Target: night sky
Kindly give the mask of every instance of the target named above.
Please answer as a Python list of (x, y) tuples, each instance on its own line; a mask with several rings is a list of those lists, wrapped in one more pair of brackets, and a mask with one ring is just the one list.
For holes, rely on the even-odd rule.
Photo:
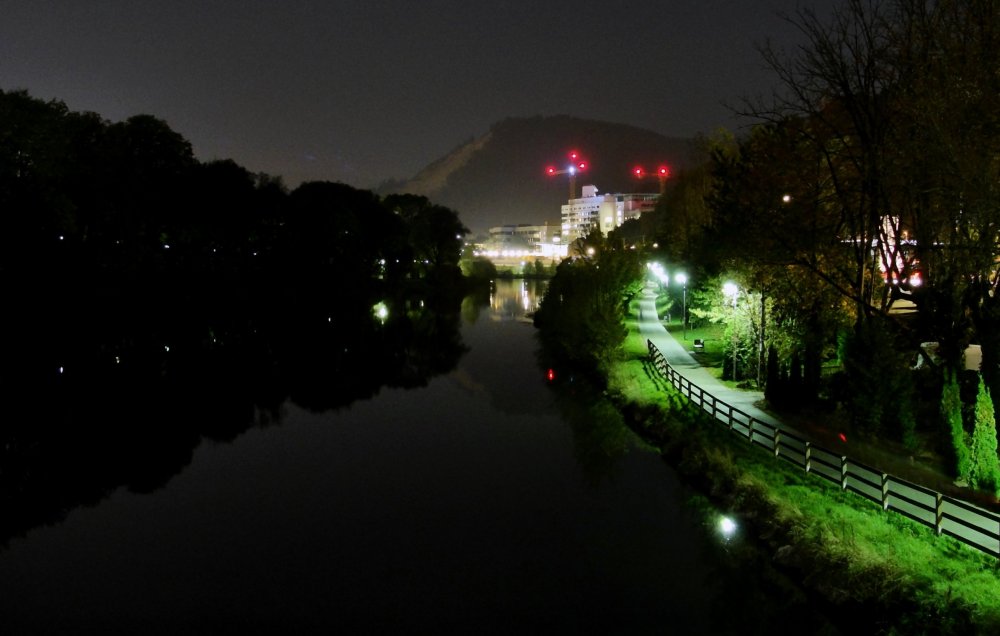
[(72, 110), (93, 111), (114, 122), (142, 112), (157, 115), (190, 141), (201, 160), (232, 158), (249, 169), (283, 176), (289, 185), (312, 179), (338, 180), (368, 189), (389, 178), (405, 178), (505, 117), (562, 114), (634, 125), (675, 137), (740, 126), (724, 103), (737, 104), (740, 97), (769, 91), (773, 81), (753, 46), (769, 38), (787, 50), (797, 42), (798, 32), (777, 14), (795, 12), (798, 0), (689, 0), (601, 1), (338, 0), (154, 0), (30, 1), (0, 0), (0, 89), (27, 89), (34, 97), (63, 100)]

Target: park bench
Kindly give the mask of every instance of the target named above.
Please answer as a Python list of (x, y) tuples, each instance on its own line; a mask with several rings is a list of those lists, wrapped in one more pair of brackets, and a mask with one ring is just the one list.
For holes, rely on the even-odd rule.
[(693, 345), (696, 350), (700, 350), (704, 349), (704, 340), (702, 339), (696, 339), (693, 341)]

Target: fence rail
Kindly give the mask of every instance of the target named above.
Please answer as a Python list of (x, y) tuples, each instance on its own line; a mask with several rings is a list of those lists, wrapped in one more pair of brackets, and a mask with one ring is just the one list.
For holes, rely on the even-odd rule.
[(1000, 559), (1000, 516), (984, 509), (892, 475), (815, 444), (793, 431), (775, 426), (756, 418), (708, 393), (675, 370), (651, 340), (647, 340), (649, 354), (656, 370), (692, 403), (753, 445), (760, 446), (779, 458), (798, 466), (808, 473), (815, 474), (882, 506), (883, 510), (896, 512), (933, 529), (938, 535), (945, 534)]

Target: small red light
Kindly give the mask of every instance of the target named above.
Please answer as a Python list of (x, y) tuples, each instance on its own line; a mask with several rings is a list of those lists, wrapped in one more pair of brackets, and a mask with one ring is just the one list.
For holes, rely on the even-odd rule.
[(848, 442), (847, 441), (846, 435), (843, 433), (839, 433), (838, 436), (840, 440), (844, 443)]
[(550, 166), (546, 168), (546, 173), (549, 175), (554, 175), (556, 171), (555, 167)]
[(658, 172), (661, 176), (665, 176), (664, 177), (669, 175), (669, 170), (666, 166), (662, 166), (658, 168)]
[(635, 176), (640, 177), (643, 175), (643, 168), (638, 166), (633, 169), (633, 172)]
[(586, 170), (588, 166), (587, 162), (583, 161), (582, 161), (577, 164), (577, 168), (580, 170)]
[(572, 150), (569, 154), (569, 156), (572, 161), (576, 161), (579, 156), (577, 152)]
[(555, 373), (554, 371), (551, 367), (547, 372), (547, 378), (550, 382), (554, 380), (555, 378)]

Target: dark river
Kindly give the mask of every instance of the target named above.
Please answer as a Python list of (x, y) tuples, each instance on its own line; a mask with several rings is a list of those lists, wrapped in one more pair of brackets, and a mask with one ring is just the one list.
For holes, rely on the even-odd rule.
[[(46, 514), (14, 521), (0, 559), (0, 633), (543, 633), (772, 633), (799, 620), (798, 634), (817, 631), (809, 607), (742, 557), (739, 536), (725, 541), (716, 532), (713, 513), (691, 503), (692, 495), (670, 468), (601, 406), (588, 407), (589, 391), (564, 380), (550, 385), (536, 358), (535, 330), (523, 317), (538, 301), (534, 282), (501, 281), (488, 306), (466, 302), (459, 334), (467, 350), (452, 370), (434, 375), (420, 388), (381, 388), (374, 395), (335, 409), (308, 410), (289, 400), (228, 442), (201, 437), (171, 476), (144, 488), (123, 477), (96, 495), (84, 488), (76, 501), (38, 493), (57, 501)], [(83, 460), (64, 489), (88, 473)], [(91, 470), (105, 471), (110, 460), (100, 459)]]

